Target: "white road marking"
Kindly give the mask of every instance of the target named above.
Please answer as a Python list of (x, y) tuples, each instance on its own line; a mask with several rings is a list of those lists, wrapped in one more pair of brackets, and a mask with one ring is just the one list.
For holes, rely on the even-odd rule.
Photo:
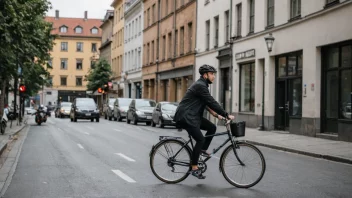
[(81, 132), (87, 135), (91, 135), (87, 132)]
[(125, 155), (121, 153), (115, 153), (115, 154), (120, 156), (120, 157), (124, 158), (129, 161), (134, 162), (135, 162), (135, 160), (131, 158), (130, 158)]
[(115, 129), (114, 128), (115, 131), (120, 132), (121, 132), (121, 130)]
[(136, 181), (131, 178), (119, 170), (112, 170), (113, 172), (121, 178), (128, 182), (132, 183), (136, 183)]
[(84, 149), (84, 148), (81, 144), (77, 144), (79, 148)]
[(94, 130), (92, 127), (86, 126), (85, 127), (91, 130)]

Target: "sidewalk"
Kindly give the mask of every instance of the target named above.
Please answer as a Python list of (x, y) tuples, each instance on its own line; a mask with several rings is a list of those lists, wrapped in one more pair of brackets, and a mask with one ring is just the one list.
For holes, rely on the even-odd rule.
[(23, 121), (21, 124), (21, 126), (17, 125), (18, 120), (12, 120), (12, 126), (10, 129), (11, 121), (11, 120), (8, 121), (7, 126), (7, 127), (4, 134), (2, 136), (0, 133), (0, 156), (7, 147), (8, 142), (12, 139), (12, 137), (16, 135), (18, 133), (26, 126), (25, 121), (27, 121), (28, 117), (27, 115), (24, 115)]
[[(245, 137), (238, 139), (242, 140), (242, 139), (254, 144), (271, 148), (292, 152), (325, 159), (346, 163), (352, 164), (352, 143), (348, 142), (330, 140), (300, 135), (291, 134), (287, 132), (273, 131), (260, 131), (256, 129), (250, 128), (246, 128), (246, 133)], [(217, 131), (226, 131), (226, 128), (223, 126), (218, 126)]]

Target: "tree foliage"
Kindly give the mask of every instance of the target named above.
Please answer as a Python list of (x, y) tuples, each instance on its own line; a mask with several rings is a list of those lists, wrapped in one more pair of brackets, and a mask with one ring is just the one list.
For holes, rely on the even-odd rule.
[(112, 74), (111, 67), (107, 61), (103, 59), (95, 63), (94, 67), (95, 68), (90, 70), (87, 76), (85, 76), (85, 80), (88, 81), (87, 88), (89, 90), (94, 92), (95, 91), (100, 87), (101, 87), (106, 83), (108, 83), (111, 79)]
[[(45, 21), (45, 14), (49, 9), (51, 5), (48, 0), (0, 0), (0, 41), (1, 45), (0, 52), (0, 83), (3, 90), (11, 79), (17, 80), (18, 76), (17, 72), (19, 67), (22, 68), (23, 82), (28, 83), (27, 87), (29, 87), (32, 93), (36, 92), (44, 82), (44, 81), (39, 78), (40, 75), (48, 76), (49, 74), (43, 67), (50, 58), (49, 52), (53, 47), (55, 36), (51, 34), (52, 24)], [(4, 97), (3, 91), (0, 100), (0, 113), (2, 109)]]

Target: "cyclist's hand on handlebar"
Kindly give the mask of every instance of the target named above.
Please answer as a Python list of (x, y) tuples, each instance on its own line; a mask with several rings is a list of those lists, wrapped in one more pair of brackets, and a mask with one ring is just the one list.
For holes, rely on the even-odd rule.
[(233, 120), (235, 119), (235, 116), (231, 115), (228, 115), (228, 119)]

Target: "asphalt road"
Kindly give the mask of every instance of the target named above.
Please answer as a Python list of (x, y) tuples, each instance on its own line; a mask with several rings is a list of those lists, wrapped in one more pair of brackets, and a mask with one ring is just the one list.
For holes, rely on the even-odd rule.
[[(17, 197), (21, 198), (40, 197), (46, 198), (57, 197), (175, 197), (326, 197), (351, 197), (352, 191), (352, 166), (320, 159), (259, 147), (266, 159), (267, 168), (264, 176), (260, 183), (249, 189), (239, 189), (229, 184), (223, 177), (219, 170), (219, 158), (214, 158), (209, 161), (205, 180), (200, 180), (190, 175), (186, 180), (178, 184), (165, 184), (160, 181), (152, 174), (149, 164), (149, 153), (152, 145), (157, 143), (159, 135), (167, 135), (187, 137), (186, 131), (181, 133), (173, 128), (163, 129), (153, 128), (142, 123), (136, 126), (123, 122), (109, 121), (101, 119), (99, 123), (81, 120), (76, 123), (70, 122), (70, 120), (51, 117), (48, 122), (37, 127), (30, 118), (30, 128), (22, 148), (16, 170), (4, 197), (13, 198)], [(216, 137), (209, 148), (214, 148), (222, 143), (226, 137)], [(215, 156), (220, 157), (222, 150)]]

